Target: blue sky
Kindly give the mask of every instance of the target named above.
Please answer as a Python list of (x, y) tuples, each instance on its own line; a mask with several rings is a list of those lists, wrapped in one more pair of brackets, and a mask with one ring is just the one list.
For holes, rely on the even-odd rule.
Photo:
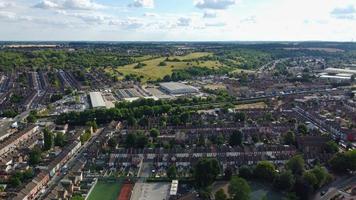
[(356, 40), (356, 0), (0, 0), (0, 40), (50, 40), (115, 41), (287, 41), (323, 40), (328, 41), (351, 41)]

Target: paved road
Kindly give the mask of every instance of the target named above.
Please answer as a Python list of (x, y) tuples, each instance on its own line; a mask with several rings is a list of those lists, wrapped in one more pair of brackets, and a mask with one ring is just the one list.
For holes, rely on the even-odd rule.
[[(348, 186), (356, 184), (356, 175), (351, 176), (349, 175), (347, 176), (345, 176), (337, 178), (336, 180), (329, 184), (323, 187), (317, 191), (313, 199), (316, 200), (328, 200), (335, 196), (335, 195), (339, 193), (339, 190), (343, 189)], [(320, 193), (322, 191), (328, 191), (323, 195), (321, 197)]]
[[(96, 140), (98, 136), (102, 133), (104, 129), (102, 128), (100, 129), (98, 129), (96, 133), (93, 134), (93, 137), (78, 150), (77, 154), (76, 154), (66, 162), (68, 169), (71, 169), (77, 162), (78, 160), (83, 158), (83, 154)], [(62, 173), (61, 172), (58, 176), (56, 173), (56, 175), (52, 177), (52, 178), (47, 185), (45, 192), (41, 194), (36, 198), (40, 200), (42, 199), (45, 199), (48, 194), (58, 185), (61, 179), (63, 179), (66, 174)]]

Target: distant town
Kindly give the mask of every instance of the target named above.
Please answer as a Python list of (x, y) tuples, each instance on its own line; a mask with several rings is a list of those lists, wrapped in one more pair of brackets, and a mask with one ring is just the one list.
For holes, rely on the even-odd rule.
[(90, 42), (0, 42), (0, 199), (27, 200), (83, 199), (88, 200), (228, 200), (262, 199), (281, 200), (309, 199), (316, 200), (350, 200), (356, 197), (356, 44), (331, 42), (265, 42), (261, 43), (215, 42), (144, 42), (140, 43)]

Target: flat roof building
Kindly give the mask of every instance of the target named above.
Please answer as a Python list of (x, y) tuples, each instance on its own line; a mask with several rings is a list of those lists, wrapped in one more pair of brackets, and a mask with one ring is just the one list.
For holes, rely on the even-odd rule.
[(90, 92), (89, 94), (91, 102), (93, 108), (105, 108), (106, 106), (106, 104), (102, 96), (101, 92)]
[(176, 82), (167, 82), (163, 83), (160, 83), (160, 87), (166, 92), (173, 95), (188, 94), (194, 93), (198, 93), (199, 91), (198, 89), (192, 86), (187, 85), (182, 83)]
[(349, 69), (335, 68), (328, 68), (324, 70), (326, 71), (324, 72), (328, 73), (343, 74), (356, 74), (356, 70)]

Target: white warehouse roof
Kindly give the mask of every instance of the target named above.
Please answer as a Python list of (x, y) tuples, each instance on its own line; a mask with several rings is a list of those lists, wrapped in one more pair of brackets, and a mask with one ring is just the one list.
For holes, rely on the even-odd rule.
[(89, 94), (91, 102), (93, 108), (103, 107), (107, 107), (106, 106), (105, 102), (101, 94), (101, 92), (90, 92)]
[(160, 83), (161, 88), (171, 94), (180, 94), (197, 93), (198, 91), (198, 89), (192, 86), (187, 85), (182, 83), (176, 82), (166, 82), (164, 83)]
[(356, 70), (347, 69), (335, 68), (328, 68), (324, 70), (326, 71), (324, 72), (331, 73), (336, 73), (351, 74), (356, 74)]

